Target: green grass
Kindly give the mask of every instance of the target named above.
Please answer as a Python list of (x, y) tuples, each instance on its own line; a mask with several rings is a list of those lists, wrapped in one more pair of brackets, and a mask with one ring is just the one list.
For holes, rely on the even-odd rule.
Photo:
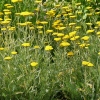
[[(24, 0), (21, 2), (12, 3), (10, 0), (1, 0), (0, 3), (0, 100), (100, 100), (100, 44), (99, 46), (100, 38), (100, 10), (99, 3), (95, 0), (88, 1), (86, 0), (74, 0), (70, 1), (66, 0), (65, 1), (59, 0), (59, 2), (49, 0), (43, 4), (37, 3), (33, 0)], [(14, 7), (9, 9), (9, 5), (5, 7), (5, 4), (10, 4)], [(86, 40), (82, 39), (86, 35), (89, 39)], [(25, 11), (26, 16), (21, 13)], [(87, 63), (84, 64), (83, 61), (87, 61)], [(10, 11), (5, 11), (6, 8)], [(56, 42), (55, 39), (60, 39)], [(11, 12), (11, 14), (7, 14)]]

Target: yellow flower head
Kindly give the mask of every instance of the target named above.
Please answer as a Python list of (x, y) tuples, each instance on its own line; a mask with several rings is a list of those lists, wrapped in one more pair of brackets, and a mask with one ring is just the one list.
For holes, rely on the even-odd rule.
[(42, 26), (37, 26), (36, 28), (38, 29), (42, 29), (44, 27)]
[(55, 10), (50, 10), (49, 12), (48, 10), (46, 14), (49, 16), (52, 17), (55, 15)]
[(39, 49), (40, 48), (37, 44), (35, 47), (34, 45), (34, 49)]
[(87, 33), (93, 33), (95, 31), (93, 30), (87, 30), (86, 34)]
[(20, 15), (23, 16), (30, 16), (35, 14), (31, 12), (25, 11), (26, 12), (21, 12)]
[(98, 52), (98, 55), (100, 55), (100, 52)]
[(16, 55), (18, 53), (16, 51), (12, 51), (11, 53), (12, 55)]
[(68, 51), (67, 56), (73, 56), (74, 54), (72, 51), (70, 52), (69, 53)]
[(81, 3), (77, 3), (74, 5), (79, 6), (81, 5)]
[(64, 36), (64, 33), (58, 33), (57, 36), (60, 37)]
[(67, 41), (62, 41), (60, 44), (61, 47), (65, 47), (70, 46), (70, 43), (66, 42)]
[(10, 9), (14, 7), (15, 6), (7, 6), (8, 9)]
[(0, 11), (0, 16), (3, 15), (2, 11), (1, 13)]
[(77, 24), (76, 23), (69, 23), (69, 26), (73, 26)]
[(4, 50), (4, 48), (2, 47), (0, 47), (0, 51)]
[(85, 36), (80, 39), (87, 41), (88, 39), (89, 41), (89, 36)]
[(35, 0), (35, 3), (40, 4), (38, 3), (42, 3), (42, 0)]
[(32, 26), (28, 28), (31, 30), (33, 30), (36, 29)]
[(52, 33), (54, 31), (52, 30), (47, 30), (46, 33)]
[(52, 33), (53, 36), (55, 36), (59, 33), (57, 32)]
[(14, 3), (18, 2), (22, 2), (22, 0), (12, 0), (10, 1)]
[(99, 31), (95, 34), (100, 35), (100, 31)]
[(92, 63), (86, 61), (82, 61), (82, 65), (85, 66), (91, 67), (94, 66)]
[(88, 64), (90, 62), (84, 61), (82, 61), (82, 65), (84, 65), (84, 66)]
[(93, 64), (89, 62), (87, 66), (91, 67), (95, 66)]
[(75, 29), (77, 30), (81, 28), (81, 26), (76, 26)]
[(65, 35), (65, 37), (64, 35), (62, 39), (69, 39), (70, 38), (69, 35)]
[(53, 47), (49, 45), (48, 44), (45, 48), (46, 51), (49, 51), (53, 49)]
[(80, 36), (75, 36), (69, 39), (72, 41), (76, 41), (75, 40), (79, 39)]
[(54, 38), (55, 41), (60, 41), (62, 39), (60, 38)]
[(9, 24), (11, 22), (6, 20), (4, 21), (2, 21), (1, 24), (4, 25)]
[(92, 9), (92, 7), (88, 7), (90, 6), (86, 7), (87, 10)]
[(43, 22), (39, 22), (44, 25), (49, 23), (46, 21), (41, 21)]
[(31, 66), (34, 67), (38, 65), (38, 63), (36, 62), (31, 62)]
[(30, 43), (23, 43), (22, 46), (27, 47), (31, 46), (30, 45)]
[(59, 30), (63, 30), (67, 27), (59, 27)]
[(86, 23), (86, 25), (91, 26), (93, 24), (91, 23)]
[(13, 58), (9, 56), (8, 56), (3, 59), (7, 60), (11, 60)]
[(75, 36), (76, 32), (77, 31), (72, 31), (74, 32), (70, 32), (69, 35), (70, 38), (74, 36)]

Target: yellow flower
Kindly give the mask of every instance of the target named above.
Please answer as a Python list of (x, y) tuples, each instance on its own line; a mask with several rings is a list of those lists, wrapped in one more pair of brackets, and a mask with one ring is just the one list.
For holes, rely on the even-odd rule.
[(27, 47), (31, 46), (30, 45), (30, 43), (23, 43), (22, 46)]
[(36, 29), (32, 26), (28, 28), (31, 30), (33, 30)]
[(98, 55), (100, 55), (100, 52), (98, 52)]
[(79, 39), (80, 36), (75, 36), (73, 37), (69, 40), (74, 41), (78, 39)]
[(48, 44), (45, 48), (46, 51), (49, 51), (53, 49), (53, 47), (49, 45)]
[(21, 14), (19, 13), (15, 13), (16, 16), (19, 16)]
[(92, 16), (92, 13), (87, 13), (87, 16)]
[(68, 51), (67, 56), (73, 56), (74, 54), (72, 51), (70, 52), (69, 53)]
[(11, 14), (10, 10), (9, 12), (4, 12), (5, 15), (10, 15)]
[(77, 14), (82, 14), (82, 11), (78, 11)]
[(100, 11), (94, 13), (97, 15), (99, 15), (100, 13)]
[(63, 40), (60, 44), (61, 47), (65, 47), (70, 46), (70, 43), (64, 41)]
[(8, 6), (12, 5), (10, 4), (4, 4), (5, 7)]
[(26, 25), (32, 25), (32, 22), (28, 21), (24, 23), (28, 24)]
[(91, 2), (91, 0), (87, 0), (87, 2)]
[(100, 31), (99, 31), (95, 34), (100, 35)]
[(85, 66), (91, 67), (94, 66), (92, 63), (86, 61), (82, 61), (82, 65)]
[(59, 30), (63, 30), (67, 27), (59, 27)]
[(64, 33), (58, 33), (57, 36), (60, 37), (64, 36)]
[(41, 1), (37, 0), (35, 2), (35, 3), (39, 4), (37, 3), (42, 3), (42, 1), (40, 0)]
[(42, 34), (44, 32), (42, 31), (38, 31), (39, 34)]
[(7, 6), (8, 9), (15, 7), (13, 6)]
[(52, 33), (54, 31), (52, 30), (47, 30), (46, 33)]
[(79, 6), (81, 5), (81, 3), (77, 3), (74, 5)]
[(11, 0), (11, 2), (16, 3), (17, 2), (21, 2), (23, 0)]
[(55, 10), (50, 10), (49, 12), (48, 10), (46, 14), (49, 16), (52, 17), (55, 15)]
[(3, 59), (7, 60), (11, 60), (13, 58), (9, 56), (8, 56)]
[(93, 33), (95, 31), (93, 30), (87, 30), (86, 34), (87, 33)]
[(1, 13), (0, 11), (0, 16), (3, 15), (2, 11)]
[(1, 21), (4, 19), (0, 18), (0, 22)]
[(0, 51), (4, 50), (4, 48), (2, 47), (0, 47)]
[(89, 41), (89, 36), (85, 36), (80, 39), (87, 41), (88, 39)]
[(74, 32), (70, 32), (69, 35), (70, 38), (74, 36), (75, 36), (76, 32), (77, 31), (72, 31)]
[(5, 12), (11, 12), (9, 11), (11, 10), (7, 9), (2, 10)]
[(62, 39), (69, 39), (70, 38), (69, 35), (65, 35), (65, 37), (64, 35)]
[(60, 7), (59, 3), (58, 5), (55, 5), (56, 8)]
[(69, 26), (73, 26), (77, 24), (76, 23), (69, 23)]
[(56, 15), (56, 19), (57, 18), (61, 17), (61, 14), (57, 14), (59, 15)]
[(85, 24), (91, 26), (93, 24), (91, 23), (87, 23)]
[(42, 22), (38, 20), (37, 19), (36, 24), (40, 24)]
[(36, 62), (31, 62), (31, 66), (34, 67), (38, 65), (38, 63)]
[(77, 17), (73, 15), (72, 17), (72, 15), (68, 17), (72, 18), (76, 18)]
[(4, 21), (2, 21), (1, 24), (4, 25), (9, 24), (11, 22), (6, 20)]
[(26, 11), (25, 12), (21, 12), (20, 15), (25, 16), (29, 16), (34, 15), (34, 13)]
[(91, 67), (94, 66), (93, 64), (89, 62), (87, 66)]
[(1, 31), (6, 31), (8, 29), (6, 28), (1, 28)]
[(28, 23), (17, 23), (17, 25), (24, 26), (28, 25), (26, 24)]
[(62, 39), (60, 38), (54, 38), (55, 41), (60, 41)]
[(36, 12), (34, 13), (38, 12), (39, 12), (39, 10), (41, 9), (37, 8), (33, 10)]
[(42, 26), (37, 26), (36, 28), (38, 29), (42, 29), (44, 27)]
[(55, 32), (51, 34), (53, 35), (54, 36), (55, 36), (59, 33)]
[(46, 21), (41, 21), (43, 22), (39, 22), (44, 25), (49, 23)]
[(7, 29), (10, 31), (14, 31), (15, 29), (15, 27), (11, 27)]
[(87, 66), (89, 62), (85, 61), (82, 61), (82, 65), (86, 66), (86, 64)]
[(16, 51), (12, 51), (11, 53), (12, 55), (16, 55), (18, 53)]
[(34, 45), (34, 49), (39, 49), (40, 48), (37, 44), (35, 47)]
[(90, 6), (86, 7), (87, 10), (92, 9), (92, 7), (88, 7)]
[(62, 9), (68, 9), (68, 6), (63, 6)]

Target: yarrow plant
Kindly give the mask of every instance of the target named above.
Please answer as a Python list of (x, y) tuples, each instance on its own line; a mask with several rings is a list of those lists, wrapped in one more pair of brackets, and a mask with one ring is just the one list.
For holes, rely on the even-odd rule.
[(100, 100), (100, 44), (99, 46), (100, 38), (100, 5), (99, 0), (0, 0), (0, 100)]

